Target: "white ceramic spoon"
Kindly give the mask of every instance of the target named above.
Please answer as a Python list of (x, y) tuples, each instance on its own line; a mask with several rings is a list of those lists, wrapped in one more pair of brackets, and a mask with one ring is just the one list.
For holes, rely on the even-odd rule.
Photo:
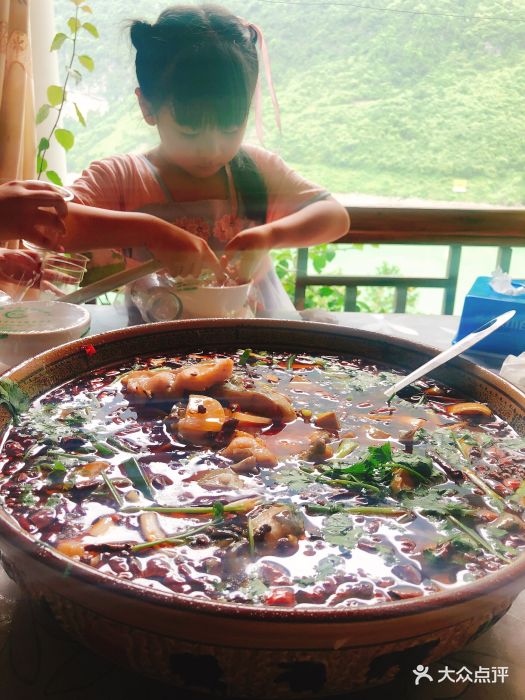
[(511, 310), (496, 317), (482, 326), (477, 330), (469, 334), (455, 344), (438, 355), (415, 370), (395, 384), (387, 389), (384, 393), (389, 402), (394, 395), (407, 386), (444, 363), (460, 354), (480, 341), (509, 321), (515, 314), (516, 310)]

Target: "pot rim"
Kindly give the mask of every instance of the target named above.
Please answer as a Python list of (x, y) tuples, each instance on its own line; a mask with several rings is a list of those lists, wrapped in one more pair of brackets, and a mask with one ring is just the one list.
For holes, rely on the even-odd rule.
[[(51, 546), (38, 540), (22, 529), (10, 515), (0, 507), (0, 538), (6, 540), (9, 548), (16, 547), (62, 577), (66, 571), (68, 578), (134, 599), (136, 603), (152, 604), (176, 611), (237, 620), (289, 623), (295, 624), (330, 623), (355, 623), (412, 616), (445, 607), (462, 604), (504, 588), (514, 587), (517, 595), (525, 584), (525, 554), (499, 571), (489, 574), (482, 579), (462, 585), (457, 588), (418, 598), (352, 609), (289, 608), (260, 605), (255, 606), (203, 600), (176, 593), (167, 593), (143, 587), (111, 576), (61, 554)], [(64, 344), (35, 356), (8, 370), (2, 377), (16, 382), (27, 377), (49, 359), (54, 364), (83, 350), (87, 343), (95, 347), (141, 335), (170, 333), (179, 329), (207, 329), (219, 323), (222, 327), (241, 328), (249, 327), (288, 330), (307, 330), (310, 336), (314, 334), (347, 336), (396, 346), (401, 350), (408, 350), (435, 356), (439, 351), (435, 348), (408, 340), (395, 338), (378, 333), (318, 322), (261, 319), (219, 319), (215, 318), (171, 321), (133, 326), (106, 332)], [(499, 390), (503, 389), (514, 404), (523, 408), (525, 404), (525, 393), (491, 371), (463, 358), (456, 358), (448, 365), (466, 371), (475, 369), (475, 374), (485, 383)]]

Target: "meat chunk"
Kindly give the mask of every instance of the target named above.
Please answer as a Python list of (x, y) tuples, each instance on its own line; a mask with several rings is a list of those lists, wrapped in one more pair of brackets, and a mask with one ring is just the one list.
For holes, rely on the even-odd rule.
[(304, 522), (300, 514), (290, 506), (285, 504), (264, 505), (251, 519), (255, 543), (262, 543), (267, 547), (271, 549), (277, 549), (296, 548), (298, 540), (305, 535)]
[(167, 427), (185, 442), (196, 445), (205, 444), (216, 434), (221, 430), (226, 419), (224, 408), (217, 400), (204, 395), (192, 394), (189, 398), (183, 417), (177, 421), (178, 410), (171, 414), (167, 422)]
[(310, 446), (303, 452), (299, 456), (306, 461), (317, 463), (319, 463), (333, 456), (333, 451), (327, 443), (333, 438), (329, 433), (323, 430), (317, 430), (309, 436)]
[(150, 370), (140, 370), (130, 372), (122, 378), (122, 384), (127, 395), (139, 400), (167, 400), (179, 398), (186, 392), (202, 393), (214, 385), (225, 381), (230, 378), (233, 370), (233, 360), (229, 358), (216, 358), (193, 364), (188, 364), (176, 369)]
[(277, 422), (289, 422), (295, 420), (296, 413), (289, 399), (272, 388), (259, 382), (255, 382), (253, 387), (244, 387), (241, 381), (230, 381), (213, 388), (209, 393), (222, 402), (226, 402), (230, 404), (236, 404), (241, 410), (261, 416), (268, 417)]
[(233, 461), (232, 469), (237, 472), (243, 472), (247, 473), (255, 471), (259, 468), (272, 468), (276, 466), (278, 461), (274, 454), (267, 447), (263, 439), (241, 431), (236, 431), (232, 440), (219, 454)]

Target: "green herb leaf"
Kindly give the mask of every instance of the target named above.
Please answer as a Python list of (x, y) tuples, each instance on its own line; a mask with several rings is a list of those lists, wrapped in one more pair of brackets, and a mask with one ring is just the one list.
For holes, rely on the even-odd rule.
[(287, 468), (280, 470), (274, 474), (274, 477), (277, 482), (286, 485), (290, 491), (297, 493), (307, 490), (310, 487), (316, 483), (316, 475), (305, 472), (298, 468)]
[(16, 425), (19, 415), (29, 408), (30, 402), (29, 397), (16, 383), (9, 379), (0, 380), (0, 405), (4, 405), (10, 413)]
[(403, 505), (412, 510), (416, 510), (426, 514), (444, 517), (448, 515), (453, 515), (461, 517), (467, 517), (475, 514), (476, 510), (464, 502), (460, 501), (453, 501), (450, 494), (445, 495), (444, 491), (451, 491), (447, 486), (447, 489), (439, 488), (420, 490), (416, 490), (410, 493), (404, 493), (401, 498)]
[(250, 356), (252, 352), (251, 349), (245, 349), (241, 354), (237, 362), (239, 364), (238, 365), (242, 366), (246, 365), (249, 361)]
[(293, 354), (289, 356), (289, 357), (286, 364), (287, 369), (289, 370), (293, 369), (293, 366), (296, 360), (297, 356), (296, 354)]
[(212, 509), (213, 519), (216, 520), (222, 520), (224, 517), (225, 508), (223, 504), (219, 501), (215, 501), (212, 505)]
[(364, 533), (361, 527), (355, 528), (351, 519), (348, 515), (341, 513), (337, 513), (326, 518), (324, 522), (323, 530), (324, 540), (330, 543), (347, 549), (351, 549), (356, 546), (359, 539)]
[(141, 466), (133, 456), (121, 464), (120, 467), (138, 490), (148, 499), (154, 500), (155, 496), (151, 486), (145, 475)]

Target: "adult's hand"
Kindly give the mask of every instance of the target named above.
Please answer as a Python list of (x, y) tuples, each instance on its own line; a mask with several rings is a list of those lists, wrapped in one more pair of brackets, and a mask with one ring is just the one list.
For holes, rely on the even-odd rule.
[(23, 239), (30, 242), (39, 247), (61, 250), (60, 240), (65, 233), (64, 219), (67, 214), (67, 205), (60, 193), (55, 190), (48, 183), (13, 181), (0, 186), (0, 238), (7, 239)]
[(40, 273), (41, 263), (40, 255), (36, 252), (24, 250), (6, 249), (0, 249), (0, 280), (10, 282), (23, 283), (29, 285), (37, 278)]

